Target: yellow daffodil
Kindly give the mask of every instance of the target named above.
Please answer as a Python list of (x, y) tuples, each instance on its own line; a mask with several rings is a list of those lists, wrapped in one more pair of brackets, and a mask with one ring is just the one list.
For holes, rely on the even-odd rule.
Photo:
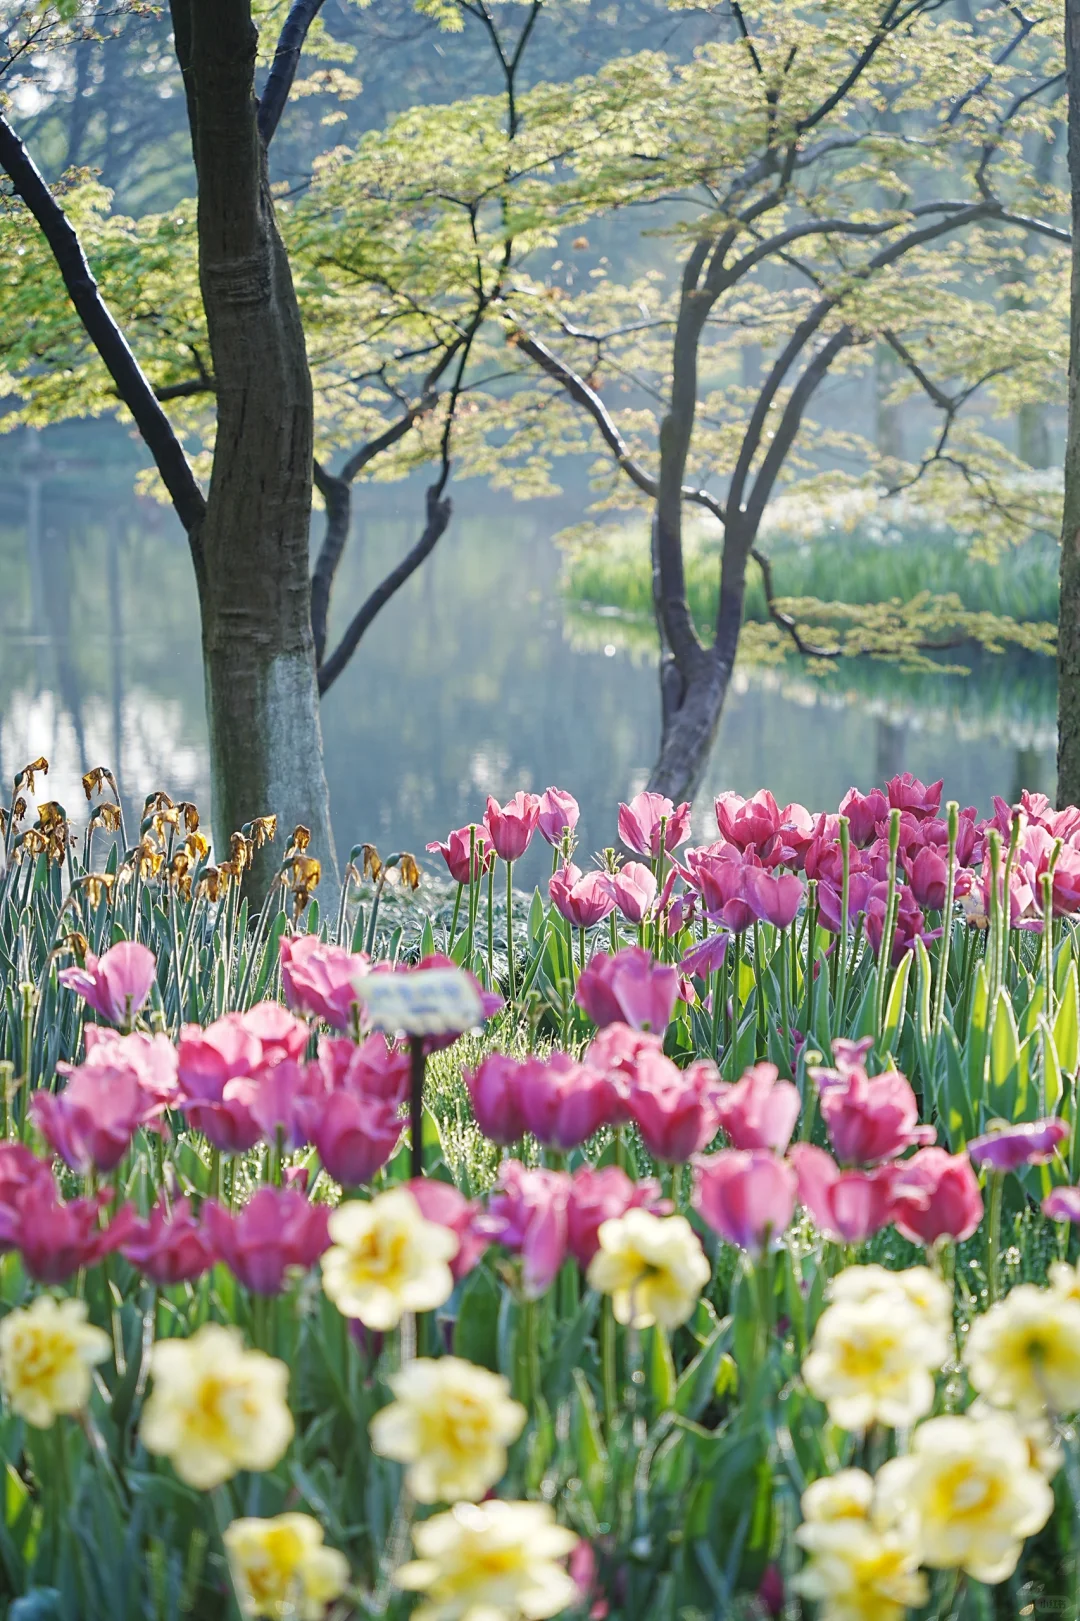
[(144, 1408), (140, 1436), (148, 1451), (168, 1457), (182, 1480), (198, 1489), (209, 1489), (232, 1477), (238, 1470), (269, 1470), (280, 1460), (292, 1439), (294, 1424), (286, 1401), (289, 1373), (285, 1363), (245, 1347), (239, 1330), (208, 1323), (190, 1338), (159, 1341), (151, 1352), (152, 1391)]
[(624, 1216), (601, 1223), (598, 1232), (599, 1249), (588, 1268), (588, 1284), (593, 1288), (612, 1297), (614, 1315), (619, 1322), (641, 1328), (656, 1324), (670, 1330), (689, 1319), (712, 1272), (700, 1242), (684, 1216), (657, 1216), (642, 1209), (630, 1209)]
[(1033, 1416), (1048, 1410), (1059, 1414), (1080, 1410), (1080, 1300), (1069, 1299), (1059, 1291), (1026, 1284), (1015, 1287), (1009, 1295), (972, 1324), (963, 1352), (972, 1386), (994, 1406), (1015, 1409), (1018, 1414)]
[(1043, 1528), (1053, 1510), (1053, 1494), (1043, 1475), (1031, 1465), (1028, 1442), (1007, 1415), (980, 1418), (952, 1414), (930, 1420), (915, 1430), (910, 1455), (889, 1461), (879, 1470), (875, 1484), (875, 1508), (888, 1520), (916, 1524), (922, 1564), (935, 1569), (960, 1569), (981, 1583), (998, 1584), (1014, 1572), (1026, 1537)]
[(813, 1482), (802, 1494), (801, 1504), (803, 1521), (822, 1524), (851, 1519), (868, 1519), (873, 1497), (873, 1478), (861, 1469), (847, 1468)]
[(328, 1220), (332, 1246), (321, 1258), (324, 1291), (344, 1316), (357, 1319), (370, 1329), (387, 1332), (397, 1326), (405, 1312), (431, 1310), (445, 1303), (454, 1288), (449, 1264), (459, 1248), (459, 1237), (447, 1227), (425, 1220), (413, 1195), (404, 1189), (391, 1189), (368, 1202), (350, 1201), (338, 1207)]
[(875, 1264), (845, 1267), (829, 1284), (827, 1294), (828, 1301), (860, 1303), (898, 1292), (933, 1326), (948, 1334), (952, 1332), (954, 1299), (952, 1289), (928, 1267), (920, 1266), (894, 1271)]
[[(1021, 1415), (1010, 1411), (1009, 1416), (1028, 1445), (1029, 1461), (1047, 1480), (1053, 1479), (1064, 1463), (1060, 1442), (1046, 1413), (1035, 1415)], [(973, 1419), (1000, 1416), (1002, 1411), (980, 1397), (976, 1399), (966, 1411), (966, 1416)]]
[(86, 1405), (90, 1395), (93, 1366), (108, 1357), (112, 1345), (107, 1334), (87, 1322), (87, 1308), (84, 1301), (69, 1299), (58, 1302), (49, 1295), (40, 1295), (27, 1308), (10, 1311), (0, 1324), (0, 1385), (13, 1412), (35, 1428), (49, 1429), (59, 1415), (75, 1413)]
[(928, 1598), (928, 1584), (919, 1569), (919, 1548), (899, 1530), (879, 1530), (866, 1521), (848, 1516), (826, 1522), (805, 1523), (796, 1530), (796, 1539), (808, 1554), (807, 1562), (792, 1584), (797, 1592), (817, 1602), (820, 1621), (904, 1621), (910, 1608), (922, 1606)]
[(907, 1426), (930, 1411), (935, 1395), (934, 1373), (948, 1360), (948, 1335), (899, 1292), (889, 1295), (876, 1295), (857, 1303), (840, 1299), (826, 1309), (819, 1320), (801, 1373), (809, 1391), (826, 1405), (833, 1421), (847, 1430), (862, 1431), (875, 1422), (891, 1426)]
[(507, 1464), (507, 1445), (519, 1436), (527, 1417), (526, 1409), (511, 1398), (507, 1379), (454, 1357), (414, 1360), (389, 1381), (396, 1400), (374, 1416), (369, 1427), (373, 1451), (409, 1465), (405, 1481), (414, 1498), (423, 1503), (480, 1499), (502, 1476)]
[(245, 1518), (233, 1521), (224, 1532), (223, 1540), (240, 1609), (245, 1618), (267, 1618), (271, 1621), (321, 1621), (327, 1607), (345, 1591), (349, 1581), (349, 1564), (342, 1552), (325, 1547), (322, 1527), (310, 1516), (288, 1512), (271, 1519)]
[(553, 1510), (547, 1504), (493, 1500), (480, 1504), (461, 1504), (414, 1526), (413, 1536), (418, 1558), (395, 1571), (394, 1582), (403, 1589), (424, 1594), (426, 1600), (412, 1612), (412, 1621), (466, 1621), (482, 1617), (484, 1621), (546, 1621), (577, 1601), (578, 1591), (562, 1562), (579, 1541), (575, 1534), (557, 1524)]

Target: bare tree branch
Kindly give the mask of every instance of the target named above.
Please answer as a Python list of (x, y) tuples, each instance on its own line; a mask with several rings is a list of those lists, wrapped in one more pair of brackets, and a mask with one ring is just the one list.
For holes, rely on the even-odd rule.
[(306, 38), (311, 25), (322, 6), (324, 0), (294, 0), (281, 31), (271, 67), (258, 107), (258, 129), (264, 146), (268, 147), (279, 123), (294, 81)]
[(72, 303), (150, 451), (198, 559), (198, 528), (206, 510), (204, 498), (178, 439), (124, 335), (109, 310), (93, 276), (78, 237), (20, 138), (0, 113), (0, 164), (40, 227), (51, 250)]

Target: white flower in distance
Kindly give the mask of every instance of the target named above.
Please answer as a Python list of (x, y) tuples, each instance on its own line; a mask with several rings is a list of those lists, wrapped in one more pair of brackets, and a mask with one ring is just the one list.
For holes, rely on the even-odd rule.
[(507, 1463), (507, 1446), (520, 1435), (527, 1417), (526, 1409), (511, 1397), (507, 1379), (453, 1356), (414, 1360), (389, 1380), (396, 1401), (373, 1416), (369, 1427), (373, 1451), (409, 1465), (405, 1481), (414, 1498), (423, 1503), (480, 1499), (503, 1476)]
[(1052, 1513), (1055, 1498), (1045, 1478), (1031, 1463), (1028, 1442), (1006, 1414), (977, 1419), (965, 1415), (949, 1415), (927, 1421), (915, 1431), (910, 1454), (884, 1463), (875, 1481), (875, 1511), (891, 1523), (916, 1525), (922, 1564), (934, 1569), (961, 1570), (980, 1582), (997, 1585), (1014, 1572), (1026, 1537), (1040, 1531)]
[(848, 1468), (819, 1479), (806, 1488), (802, 1495), (801, 1506), (804, 1521), (823, 1524), (844, 1520), (868, 1518), (873, 1498), (874, 1479), (862, 1469)]
[(412, 1621), (547, 1621), (579, 1600), (578, 1588), (562, 1563), (579, 1541), (574, 1533), (558, 1525), (552, 1509), (547, 1504), (492, 1500), (481, 1504), (460, 1504), (413, 1527), (413, 1538), (418, 1558), (397, 1569), (393, 1578), (398, 1587), (425, 1595), (425, 1601), (412, 1612)]
[(328, 1226), (332, 1247), (322, 1255), (323, 1289), (342, 1315), (358, 1320), (374, 1331), (388, 1331), (396, 1327), (405, 1313), (433, 1309), (445, 1303), (454, 1288), (449, 1263), (457, 1253), (460, 1239), (449, 1228), (425, 1219), (415, 1198), (405, 1189), (393, 1189), (378, 1195), (369, 1202), (350, 1201), (333, 1210)]
[(1043, 1289), (1025, 1283), (1014, 1288), (1009, 1295), (971, 1325), (963, 1355), (973, 1387), (994, 1406), (1015, 1409), (1018, 1414), (1036, 1416), (1046, 1411), (1066, 1415), (1080, 1410), (1080, 1300), (1071, 1299), (1057, 1288)]
[(899, 1529), (880, 1530), (866, 1520), (847, 1517), (826, 1522), (805, 1523), (796, 1530), (796, 1538), (809, 1558), (792, 1582), (796, 1591), (818, 1603), (821, 1621), (905, 1621), (910, 1609), (922, 1606), (930, 1595), (926, 1579), (919, 1569), (919, 1548), (909, 1535)]
[(826, 1405), (833, 1421), (845, 1429), (862, 1432), (875, 1422), (890, 1426), (908, 1426), (931, 1410), (935, 1392), (934, 1374), (949, 1359), (948, 1336), (898, 1291), (855, 1302), (840, 1300), (827, 1308), (819, 1319), (809, 1352), (802, 1364), (803, 1379), (809, 1391)]
[(952, 1332), (954, 1301), (952, 1289), (928, 1267), (920, 1266), (894, 1271), (876, 1264), (846, 1267), (828, 1285), (826, 1296), (830, 1302), (865, 1302), (899, 1292), (918, 1310), (929, 1323), (947, 1335)]
[(13, 1412), (37, 1429), (50, 1428), (59, 1415), (76, 1413), (86, 1405), (90, 1396), (93, 1366), (111, 1354), (109, 1335), (88, 1323), (86, 1302), (70, 1299), (58, 1302), (49, 1295), (38, 1296), (28, 1308), (11, 1310), (0, 1324), (0, 1384)]
[(590, 1263), (587, 1276), (589, 1286), (611, 1297), (616, 1320), (640, 1329), (657, 1324), (666, 1329), (674, 1329), (691, 1317), (703, 1288), (710, 1281), (711, 1267), (689, 1222), (682, 1216), (659, 1216), (635, 1207), (621, 1217), (603, 1221), (598, 1230), (599, 1249)]

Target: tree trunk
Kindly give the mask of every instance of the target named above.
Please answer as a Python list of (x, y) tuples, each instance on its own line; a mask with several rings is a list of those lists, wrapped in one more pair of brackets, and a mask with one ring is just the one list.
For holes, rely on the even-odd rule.
[(249, 0), (172, 0), (176, 45), (187, 92), (198, 187), (200, 279), (217, 387), (217, 436), (206, 510), (196, 548), (210, 744), (215, 843), (223, 853), (234, 830), (270, 811), (279, 816), (279, 840), (259, 857), (250, 884), (260, 895), (280, 863), (285, 839), (298, 822), (311, 829), (311, 852), (324, 864), (323, 896), (338, 885), (323, 757), (308, 575), (313, 447), (312, 389), (299, 310), (270, 196), (254, 91), (256, 35)]
[(1065, 456), (1064, 510), (1061, 553), (1058, 661), (1058, 805), (1080, 804), (1080, 0), (1066, 0), (1066, 58), (1069, 96), (1068, 151), (1072, 201), (1072, 260), (1067, 438)]

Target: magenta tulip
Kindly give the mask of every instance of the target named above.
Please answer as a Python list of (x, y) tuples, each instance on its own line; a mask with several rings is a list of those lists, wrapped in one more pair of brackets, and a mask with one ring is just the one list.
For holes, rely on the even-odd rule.
[(308, 1065), (308, 1090), (315, 1095), (321, 1092), (343, 1090), (361, 1096), (383, 1100), (396, 1109), (405, 1102), (409, 1091), (410, 1059), (407, 1047), (391, 1045), (381, 1033), (375, 1032), (357, 1044), (346, 1038), (323, 1038), (319, 1043), (317, 1060)]
[(526, 1128), (546, 1147), (563, 1153), (580, 1146), (604, 1126), (610, 1124), (619, 1115), (618, 1101), (610, 1081), (594, 1069), (577, 1062), (567, 1052), (555, 1051), (546, 1060), (531, 1056), (521, 1068), (517, 1081), (521, 1112)]
[[(470, 875), (475, 880), (490, 868), (494, 858), (489, 831), (484, 824), (480, 823), (450, 831), (445, 843), (436, 842), (428, 843), (426, 849), (432, 853), (438, 852), (443, 856), (451, 878), (459, 884), (466, 885), (470, 883)], [(470, 850), (472, 854), (472, 861), (470, 870)]]
[(291, 1270), (307, 1271), (330, 1245), (328, 1232), (329, 1206), (311, 1204), (304, 1195), (294, 1190), (267, 1186), (260, 1189), (237, 1215), (228, 1212), (211, 1200), (202, 1209), (202, 1220), (218, 1256), (246, 1289), (261, 1295), (276, 1295), (286, 1287)]
[(577, 865), (567, 864), (552, 875), (549, 881), (549, 895), (560, 914), (576, 928), (590, 928), (611, 913), (615, 905), (608, 875), (597, 870), (582, 874)]
[(453, 1184), (432, 1177), (421, 1177), (404, 1182), (404, 1186), (414, 1197), (424, 1219), (451, 1231), (458, 1237), (459, 1247), (450, 1264), (454, 1280), (458, 1281), (474, 1269), (491, 1241), (479, 1202), (467, 1199)]
[(838, 814), (848, 818), (850, 838), (854, 845), (861, 848), (872, 842), (880, 825), (887, 822), (889, 811), (889, 799), (881, 789), (873, 789), (865, 796), (852, 786), (840, 802)]
[(746, 1071), (738, 1082), (725, 1089), (719, 1103), (719, 1123), (734, 1148), (745, 1150), (768, 1149), (781, 1154), (786, 1150), (801, 1108), (799, 1091), (791, 1081), (779, 1080), (776, 1065), (762, 1061)]
[(316, 935), (282, 936), (280, 943), (280, 958), (283, 989), (287, 1006), (295, 1012), (321, 1019), (336, 1029), (346, 1031), (351, 1027), (358, 999), (354, 981), (367, 970), (368, 960), (366, 956), (323, 941)]
[(1071, 1127), (1061, 1118), (1048, 1118), (1037, 1122), (1016, 1124), (969, 1140), (965, 1148), (974, 1166), (1000, 1173), (1018, 1170), (1028, 1165), (1044, 1164), (1052, 1160), (1058, 1148), (1070, 1135)]
[(537, 828), (540, 811), (540, 796), (520, 791), (502, 808), (492, 796), (488, 797), (485, 819), (496, 854), (505, 862), (516, 861), (525, 853)]
[(570, 1190), (570, 1177), (564, 1172), (542, 1169), (528, 1170), (517, 1160), (503, 1162), (496, 1187), (489, 1200), (489, 1218), (491, 1237), (522, 1258), (522, 1287), (527, 1299), (535, 1299), (544, 1293), (557, 1275), (567, 1255), (567, 1206)]
[(919, 1124), (917, 1098), (905, 1077), (895, 1070), (870, 1078), (861, 1068), (852, 1068), (835, 1080), (829, 1071), (810, 1071), (820, 1085), (820, 1108), (829, 1140), (838, 1159), (843, 1165), (869, 1165), (895, 1158), (910, 1146), (931, 1144), (937, 1139), (933, 1126)]
[(640, 1207), (657, 1214), (666, 1214), (671, 1210), (670, 1202), (662, 1199), (659, 1182), (650, 1178), (635, 1182), (619, 1167), (611, 1165), (598, 1169), (584, 1164), (574, 1172), (571, 1179), (567, 1209), (567, 1234), (569, 1251), (583, 1272), (599, 1249), (598, 1229), (604, 1221), (621, 1217), (628, 1209)]
[(1041, 1208), (1043, 1215), (1052, 1220), (1080, 1223), (1080, 1187), (1070, 1186), (1060, 1186), (1053, 1189), (1043, 1199)]
[(50, 1285), (63, 1283), (80, 1271), (98, 1265), (104, 1256), (118, 1249), (132, 1233), (138, 1220), (132, 1205), (121, 1205), (105, 1228), (99, 1219), (107, 1201), (105, 1195), (62, 1203), (51, 1180), (34, 1180), (17, 1195), (13, 1206), (4, 1212), (0, 1233), (5, 1246), (19, 1250), (25, 1270), (35, 1282)]
[(909, 772), (894, 777), (885, 785), (890, 808), (898, 808), (903, 811), (908, 811), (920, 818), (937, 816), (939, 810), (943, 785), (943, 779), (927, 786)]
[(777, 1241), (790, 1224), (796, 1200), (797, 1180), (793, 1166), (768, 1152), (728, 1149), (696, 1161), (694, 1205), (708, 1226), (727, 1242), (756, 1255)]
[(58, 978), (60, 983), (80, 996), (101, 1016), (114, 1025), (129, 1026), (148, 998), (156, 973), (156, 960), (153, 952), (137, 941), (120, 941), (99, 958), (88, 952), (83, 967), (72, 966), (59, 971)]
[(705, 978), (709, 975), (719, 971), (723, 964), (731, 936), (723, 931), (708, 937), (682, 957), (678, 965), (681, 972), (697, 978)]
[(540, 805), (537, 828), (546, 842), (553, 847), (559, 847), (563, 842), (566, 834), (574, 829), (578, 823), (580, 811), (578, 803), (572, 794), (559, 788), (549, 787), (540, 797)]
[(633, 798), (629, 804), (621, 803), (619, 807), (618, 824), (619, 837), (625, 845), (639, 855), (656, 857), (660, 854), (661, 825), (664, 830), (664, 848), (669, 853), (690, 838), (691, 824), (691, 805), (685, 802), (676, 807), (670, 799), (656, 793), (642, 792)]
[(951, 1155), (941, 1147), (926, 1147), (899, 1165), (893, 1187), (893, 1220), (899, 1232), (913, 1242), (929, 1247), (944, 1236), (961, 1242), (975, 1232), (983, 1216), (983, 1203), (976, 1177), (966, 1154)]
[(106, 1173), (114, 1170), (128, 1152), (136, 1129), (161, 1113), (162, 1107), (141, 1087), (133, 1069), (85, 1065), (70, 1074), (64, 1090), (57, 1094), (41, 1088), (31, 1093), (30, 1110), (35, 1124), (53, 1149), (71, 1169), (84, 1175), (93, 1169)]
[(131, 1234), (121, 1245), (121, 1252), (136, 1269), (161, 1288), (196, 1280), (213, 1266), (217, 1258), (207, 1233), (192, 1214), (189, 1199), (175, 1200), (170, 1211), (162, 1202), (155, 1206), (146, 1221), (139, 1221), (132, 1227)]
[(780, 832), (781, 814), (774, 797), (767, 789), (761, 789), (748, 800), (733, 792), (726, 792), (719, 795), (715, 802), (715, 812), (719, 830), (723, 838), (743, 851), (752, 847), (760, 850)]
[(758, 919), (781, 929), (788, 927), (796, 916), (803, 897), (803, 886), (799, 878), (793, 874), (773, 875), (762, 868), (746, 867), (743, 874), (743, 895)]
[(719, 1080), (714, 1065), (700, 1060), (682, 1071), (659, 1050), (647, 1049), (640, 1053), (632, 1073), (628, 1075), (625, 1094), (628, 1111), (640, 1130), (647, 1149), (654, 1158), (671, 1163), (684, 1162), (703, 1149), (715, 1137), (719, 1123)]
[(809, 1143), (798, 1143), (791, 1148), (789, 1157), (796, 1170), (799, 1199), (820, 1231), (834, 1242), (859, 1245), (887, 1224), (892, 1218), (892, 1190), (897, 1167), (890, 1165), (869, 1170), (841, 1170), (826, 1151)]
[(481, 1132), (493, 1142), (502, 1146), (509, 1146), (521, 1140), (526, 1129), (522, 1103), (522, 1076), (526, 1064), (503, 1053), (491, 1053), (486, 1056), (475, 1071), (464, 1071), (464, 1078), (476, 1120)]
[(135, 1032), (125, 1035), (104, 1026), (88, 1025), (85, 1029), (85, 1061), (81, 1067), (59, 1061), (56, 1068), (61, 1075), (73, 1075), (77, 1068), (85, 1069), (102, 1066), (112, 1070), (126, 1069), (132, 1072), (145, 1093), (155, 1102), (170, 1105), (176, 1102), (179, 1090), (177, 1079), (177, 1050), (166, 1035)]
[(599, 1028), (618, 1021), (637, 1029), (662, 1033), (669, 1022), (679, 993), (679, 973), (673, 966), (656, 963), (648, 951), (640, 947), (628, 947), (612, 955), (597, 953), (579, 978), (575, 1000)]
[(651, 868), (643, 863), (627, 862), (608, 879), (609, 889), (616, 905), (623, 916), (633, 924), (641, 924), (648, 915), (657, 895), (657, 880)]
[(398, 1145), (405, 1122), (399, 1117), (396, 1104), (381, 1097), (340, 1089), (322, 1097), (302, 1099), (298, 1107), (298, 1119), (307, 1140), (313, 1144), (327, 1173), (342, 1186), (359, 1187), (369, 1183), (392, 1156)]

